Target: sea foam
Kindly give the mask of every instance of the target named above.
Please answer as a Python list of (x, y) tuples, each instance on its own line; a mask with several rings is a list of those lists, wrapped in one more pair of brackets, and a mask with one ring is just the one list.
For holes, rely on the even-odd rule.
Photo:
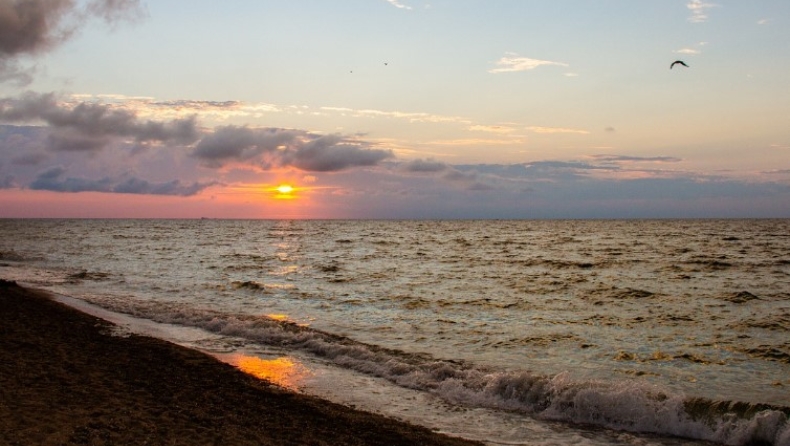
[(384, 379), (403, 387), (431, 393), (453, 404), (521, 412), (542, 419), (592, 425), (633, 432), (648, 433), (711, 441), (731, 445), (764, 444), (782, 446), (790, 446), (790, 408), (733, 402), (720, 402), (693, 397), (636, 379), (618, 379), (610, 381), (574, 379), (572, 370), (551, 376), (537, 374), (524, 370), (498, 370), (461, 361), (436, 359), (428, 355), (410, 353), (357, 342), (352, 339), (284, 321), (250, 315), (230, 314), (178, 305), (128, 299), (123, 301), (95, 298), (92, 302), (108, 309), (159, 322), (197, 327), (219, 335), (245, 339), (257, 343), (310, 354), (337, 366)]

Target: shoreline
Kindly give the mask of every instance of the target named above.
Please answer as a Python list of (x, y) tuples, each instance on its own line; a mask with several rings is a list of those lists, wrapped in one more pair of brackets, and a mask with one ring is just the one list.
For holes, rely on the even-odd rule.
[(55, 301), (44, 292), (22, 287), (13, 282), (0, 279), (0, 444), (17, 445), (136, 444), (201, 445), (205, 444), (262, 445), (475, 445), (479, 443), (437, 433), (426, 428), (289, 391), (243, 372), (207, 354), (155, 338), (137, 335), (123, 337), (111, 335), (113, 324)]

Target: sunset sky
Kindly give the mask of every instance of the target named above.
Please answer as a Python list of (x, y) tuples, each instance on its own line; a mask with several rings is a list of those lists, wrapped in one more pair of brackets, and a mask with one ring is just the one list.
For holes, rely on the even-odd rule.
[[(281, 1), (257, 0), (0, 0), (0, 217), (281, 218), (597, 218), (790, 217), (790, 3), (786, 0), (303, 0)], [(689, 66), (669, 67), (678, 58)]]

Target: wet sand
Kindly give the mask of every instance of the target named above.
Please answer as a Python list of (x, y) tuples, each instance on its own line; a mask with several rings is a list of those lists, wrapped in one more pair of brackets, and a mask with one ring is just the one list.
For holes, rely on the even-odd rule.
[(25, 288), (0, 279), (0, 445), (366, 445), (471, 445), (476, 443), (441, 435), (427, 429), (289, 391), (251, 376), (206, 354), (154, 338), (133, 335), (128, 337), (110, 336), (112, 324), (51, 300), (45, 293)]

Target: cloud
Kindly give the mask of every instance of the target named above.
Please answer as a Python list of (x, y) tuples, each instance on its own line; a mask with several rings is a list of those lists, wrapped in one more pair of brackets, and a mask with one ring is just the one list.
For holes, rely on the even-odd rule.
[(116, 193), (142, 194), (153, 195), (166, 195), (189, 196), (195, 195), (205, 189), (218, 184), (216, 181), (206, 182), (203, 183), (195, 182), (191, 184), (183, 184), (178, 180), (160, 183), (153, 183), (137, 178), (130, 178), (114, 186), (112, 191)]
[(549, 134), (556, 134), (560, 133), (571, 134), (588, 134), (591, 132), (584, 130), (567, 128), (547, 127), (535, 126), (531, 126), (526, 128), (534, 133)]
[(666, 156), (658, 156), (648, 157), (632, 156), (601, 154), (599, 155), (592, 155), (591, 158), (603, 162), (611, 162), (615, 163), (624, 162), (646, 162), (669, 163), (682, 162), (681, 158)]
[(431, 141), (427, 144), (442, 146), (477, 146), (500, 145), (520, 144), (524, 142), (518, 139), (492, 139), (470, 138), (462, 138), (464, 139), (438, 140)]
[(433, 160), (416, 159), (405, 163), (400, 166), (401, 170), (411, 173), (434, 173), (446, 171), (449, 167), (447, 164)]
[(41, 52), (68, 38), (73, 33), (72, 26), (62, 25), (63, 20), (74, 7), (74, 2), (70, 0), (29, 0), (25, 1), (9, 0), (1, 0), (0, 5), (0, 56), (5, 57)]
[(521, 57), (514, 53), (508, 53), (496, 62), (497, 68), (493, 68), (487, 71), (490, 73), (494, 73), (515, 72), (532, 70), (540, 66), (549, 65), (568, 67), (568, 64), (557, 62)]
[(709, 42), (701, 41), (694, 45), (694, 47), (687, 47), (683, 48), (673, 51), (673, 52), (677, 54), (690, 55), (696, 55), (701, 54), (701, 50), (699, 48), (706, 46)]
[(459, 168), (434, 160), (430, 160), (416, 159), (399, 165), (397, 170), (409, 174), (417, 174), (423, 176), (434, 176), (447, 183), (453, 184), (456, 187), (460, 186), (463, 190), (478, 191), (485, 191), (495, 189), (491, 185), (479, 180), (479, 173), (473, 168)]
[(266, 168), (275, 167), (295, 167), (305, 171), (320, 172), (337, 171), (355, 167), (373, 166), (384, 160), (393, 156), (391, 151), (371, 148), (368, 143), (339, 135), (317, 135), (301, 130), (270, 128), (251, 128), (244, 126), (226, 126), (218, 128), (199, 142), (192, 154), (209, 167), (221, 167), (233, 162), (241, 162)]
[(419, 112), (386, 111), (370, 109), (354, 109), (342, 107), (321, 107), (320, 110), (330, 112), (338, 113), (342, 116), (348, 116), (364, 118), (378, 118), (376, 117), (404, 119), (410, 122), (447, 123), (458, 123), (471, 124), (471, 121), (465, 118), (454, 116), (448, 116)]
[(282, 106), (269, 103), (251, 102), (249, 103), (235, 100), (221, 101), (195, 100), (170, 100), (162, 101), (149, 97), (132, 97), (123, 95), (101, 94), (97, 95), (89, 94), (72, 94), (64, 99), (68, 102), (87, 102), (108, 105), (115, 109), (128, 111), (142, 118), (157, 120), (165, 120), (195, 116), (200, 119), (216, 124), (235, 119), (252, 118), (256, 119), (268, 114), (277, 113), (305, 114), (309, 108), (305, 106)]
[(702, 23), (707, 21), (708, 17), (707, 10), (714, 7), (718, 6), (717, 4), (707, 3), (702, 0), (691, 0), (687, 3), (687, 7), (691, 12), (691, 16), (687, 19), (693, 23)]
[(19, 86), (27, 85), (33, 81), (33, 69), (26, 69), (21, 67), (15, 60), (5, 59), (0, 55), (0, 83), (4, 83), (6, 82), (13, 83)]
[(93, 0), (87, 4), (83, 15), (87, 15), (99, 17), (109, 24), (114, 24), (120, 21), (134, 21), (143, 17), (145, 13), (139, 0)]
[(93, 151), (102, 149), (117, 139), (130, 139), (138, 143), (160, 142), (187, 145), (196, 141), (200, 135), (195, 118), (191, 117), (163, 122), (139, 119), (134, 112), (114, 108), (109, 105), (83, 102), (73, 105), (59, 102), (54, 94), (39, 94), (28, 92), (16, 98), (0, 98), (0, 121), (27, 123), (41, 121), (49, 125), (51, 132), (49, 136), (49, 149), (73, 151), (75, 150)]
[(492, 181), (497, 179), (508, 182), (515, 182), (521, 189), (526, 184), (542, 184), (548, 182), (559, 184), (570, 184), (582, 181), (616, 181), (636, 178), (657, 177), (667, 177), (666, 173), (658, 171), (654, 172), (639, 168), (633, 168), (628, 164), (639, 162), (673, 162), (677, 159), (669, 157), (635, 157), (611, 155), (601, 155), (592, 157), (593, 161), (572, 160), (568, 161), (560, 160), (545, 160), (526, 163), (501, 165), (497, 164), (461, 165), (449, 166), (448, 169), (456, 169), (463, 172), (473, 171)]
[(495, 125), (473, 125), (469, 127), (469, 131), (477, 131), (493, 133), (509, 133), (514, 131), (515, 129), (511, 127), (507, 126)]
[[(8, 186), (12, 173), (15, 183), (35, 189), (70, 192), (90, 191), (166, 195), (192, 195), (213, 184), (198, 176), (200, 166), (221, 169), (210, 174), (218, 181), (234, 175), (234, 171), (261, 171), (289, 168), (310, 172), (336, 172), (349, 169), (374, 166), (394, 156), (393, 152), (358, 136), (334, 134), (324, 135), (297, 129), (269, 128), (252, 128), (245, 126), (221, 126), (211, 130), (199, 127), (195, 117), (159, 121), (140, 118), (135, 111), (116, 104), (103, 104), (91, 102), (65, 102), (53, 94), (26, 93), (17, 97), (0, 98), (0, 122), (15, 124), (0, 125), (0, 175)], [(133, 169), (144, 173), (148, 178), (129, 178), (129, 174), (120, 174), (121, 169)], [(73, 173), (67, 176), (62, 167), (39, 174), (44, 165), (67, 166)], [(223, 169), (236, 166), (242, 169)]]
[(617, 167), (609, 166), (602, 166), (580, 161), (556, 161), (549, 160), (545, 161), (539, 161), (528, 163), (523, 165), (526, 173), (541, 177), (554, 176), (558, 174), (565, 176), (568, 174), (576, 175), (587, 171), (600, 170), (608, 170), (617, 169)]
[(138, 0), (93, 0), (81, 5), (75, 0), (0, 0), (0, 81), (12, 81), (22, 84), (29, 83), (32, 79), (32, 68), (22, 68), (19, 64), (17, 58), (24, 55), (37, 55), (47, 51), (69, 39), (90, 17), (97, 17), (109, 24), (114, 24), (121, 20), (134, 19), (142, 16), (142, 8)]
[(206, 188), (218, 184), (214, 181), (202, 183), (183, 184), (178, 180), (160, 183), (152, 183), (138, 178), (116, 179), (105, 177), (96, 180), (77, 177), (63, 177), (66, 172), (65, 168), (58, 166), (49, 169), (41, 173), (34, 181), (30, 183), (29, 188), (35, 190), (44, 190), (62, 192), (97, 192), (131, 194), (190, 196), (194, 195)]
[(22, 155), (15, 157), (11, 159), (11, 163), (16, 165), (25, 166), (35, 166), (40, 164), (48, 159), (48, 156), (44, 153), (27, 153)]
[(294, 141), (299, 137), (305, 135), (302, 131), (273, 128), (267, 129), (255, 129), (244, 126), (224, 126), (218, 128), (211, 134), (203, 138), (197, 145), (192, 154), (210, 166), (219, 167), (230, 161), (247, 161), (259, 157), (265, 153), (273, 153), (280, 147)]
[(248, 103), (241, 101), (210, 101), (188, 100), (157, 101), (152, 98), (140, 97), (128, 97), (120, 95), (93, 95), (84, 94), (71, 96), (72, 101), (99, 103), (110, 105), (114, 108), (126, 110), (142, 117), (150, 117), (158, 119), (171, 119), (193, 115), (213, 121), (225, 121), (236, 118), (262, 118), (265, 114), (278, 113), (305, 116), (327, 116), (332, 115), (363, 119), (396, 119), (414, 123), (474, 125), (473, 121), (466, 117), (420, 112), (412, 112), (393, 110), (359, 109), (344, 107), (321, 106), (314, 108), (302, 105), (283, 105), (267, 103)]
[(387, 2), (396, 7), (400, 9), (412, 10), (412, 7), (405, 5), (401, 3), (397, 0), (386, 0)]
[(285, 158), (290, 165), (306, 171), (321, 172), (327, 172), (338, 171), (353, 167), (373, 166), (384, 160), (393, 156), (392, 151), (367, 148), (363, 143), (346, 140), (341, 135), (323, 135), (300, 146), (294, 151), (292, 155)]
[(495, 189), (495, 187), (479, 179), (481, 175), (474, 169), (459, 169), (449, 165), (448, 168), (440, 175), (440, 179), (469, 191), (487, 191)]
[[(287, 167), (288, 177), (303, 185), (317, 207), (312, 217), (421, 218), (549, 218), (743, 216), (785, 216), (790, 202), (787, 169), (764, 172), (762, 178), (751, 176), (746, 181), (679, 169), (667, 170), (666, 165), (678, 165), (681, 159), (665, 155), (641, 156), (603, 152), (576, 160), (544, 160), (515, 164), (452, 164), (434, 159), (392, 160), (377, 161), (381, 153), (365, 151), (379, 146), (344, 135), (319, 135), (296, 129), (274, 129), (274, 134), (292, 135), (268, 154), (247, 152), (237, 147), (224, 153), (216, 146), (219, 164), (228, 168), (213, 170), (200, 169), (201, 161), (191, 151), (159, 145), (137, 156), (107, 150), (95, 152), (42, 151), (35, 144), (47, 140), (48, 128), (0, 126), (0, 188), (14, 189), (13, 194), (33, 189), (67, 193), (75, 196), (56, 198), (60, 203), (81, 201), (79, 192), (107, 193), (106, 200), (125, 204), (123, 193), (168, 196), (201, 196), (200, 210), (194, 215), (227, 216), (227, 203), (207, 199), (211, 186), (227, 186), (220, 193), (232, 193), (233, 185), (275, 183), (282, 177), (282, 169), (262, 170), (238, 168), (237, 164), (258, 165), (265, 156), (274, 167)], [(357, 155), (371, 156), (376, 169), (349, 169), (334, 173), (348, 163), (365, 164)], [(252, 135), (239, 134), (248, 141), (260, 141), (260, 129), (249, 129)], [(171, 201), (174, 210), (198, 200)], [(247, 209), (235, 215), (258, 216)]]

